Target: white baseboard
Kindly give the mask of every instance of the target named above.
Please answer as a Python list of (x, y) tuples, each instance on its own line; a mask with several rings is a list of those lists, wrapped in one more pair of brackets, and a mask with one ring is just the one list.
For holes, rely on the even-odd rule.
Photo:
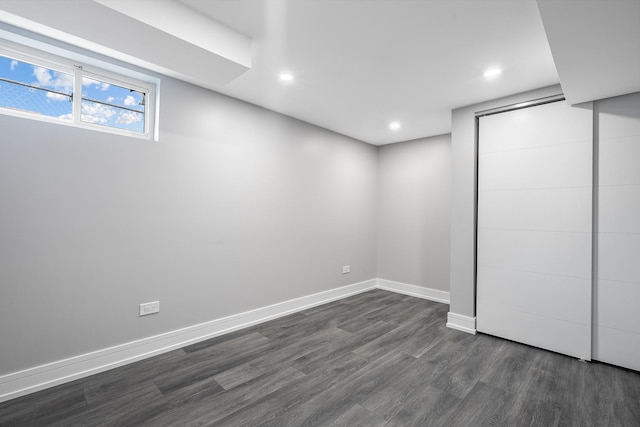
[(393, 281), (382, 279), (377, 279), (377, 288), (403, 294), (447, 304), (450, 304), (450, 296), (449, 292), (413, 285)]
[(302, 297), (203, 323), (81, 355), (5, 375), (0, 377), (0, 402), (5, 401), (111, 369), (233, 331), (280, 317), (309, 308), (376, 288), (376, 279), (366, 281)]
[(449, 311), (447, 318), (447, 322), (446, 326), (450, 328), (458, 330), (472, 334), (476, 334), (476, 317), (470, 317), (450, 312)]

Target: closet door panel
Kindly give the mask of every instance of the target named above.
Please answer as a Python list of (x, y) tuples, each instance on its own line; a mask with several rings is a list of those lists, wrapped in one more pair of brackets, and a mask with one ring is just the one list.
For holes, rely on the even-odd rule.
[[(496, 286), (487, 287), (484, 293), (478, 295), (477, 303), (486, 307), (510, 307), (513, 311), (526, 312), (534, 312), (542, 316), (553, 319), (561, 319), (578, 324), (585, 324), (590, 321), (591, 311), (589, 296), (582, 292), (584, 288), (590, 286), (590, 281), (587, 279), (515, 270), (508, 270), (484, 267), (478, 271), (478, 277), (485, 281), (492, 283)], [(573, 304), (567, 307), (562, 299), (556, 295), (570, 293), (577, 296)]]
[(479, 125), (477, 280), (477, 326), (479, 331), (586, 359), (591, 357), (592, 187), (592, 111), (588, 108), (572, 108), (562, 101), (483, 117)]
[[(482, 332), (556, 352), (580, 358), (591, 353), (590, 331), (585, 337), (585, 325), (561, 319), (542, 316), (538, 313), (520, 311), (507, 306), (496, 309), (496, 307), (478, 305), (478, 309), (483, 309), (482, 322), (490, 327), (490, 331), (478, 329)], [(480, 322), (480, 315), (477, 320)]]
[[(625, 282), (600, 279), (597, 297), (598, 299), (597, 304), (602, 307), (598, 321), (601, 326), (609, 328), (619, 328), (620, 325), (624, 325), (629, 332), (640, 335), (640, 324), (637, 320), (638, 312), (638, 304), (640, 300), (640, 290), (637, 284), (630, 282)], [(640, 340), (628, 340), (634, 342)]]
[(594, 325), (595, 330), (594, 351), (593, 359), (639, 371), (640, 371), (640, 360), (637, 355), (640, 355), (640, 334), (634, 333), (621, 325), (611, 328), (598, 323)]
[[(567, 231), (580, 232), (589, 228), (591, 224), (591, 207), (592, 193), (590, 188), (557, 188), (553, 189), (531, 189), (527, 191), (519, 190), (485, 191), (482, 199), (484, 226), (488, 229), (510, 229), (521, 230), (525, 229), (541, 231), (556, 227)], [(554, 209), (540, 209), (541, 206), (554, 206)]]
[(640, 136), (636, 135), (616, 138), (601, 138), (599, 146), (599, 183), (602, 191), (606, 186), (619, 185), (636, 185), (640, 184), (640, 168), (638, 163), (640, 159)]
[(591, 237), (589, 233), (519, 230), (481, 229), (478, 235), (478, 242), (483, 241), (482, 250), (478, 252), (478, 266), (498, 268), (582, 278), (591, 280)]
[[(478, 179), (479, 191), (496, 190), (558, 188), (584, 187), (586, 182), (591, 186), (592, 168), (592, 143), (589, 139), (584, 141), (525, 149), (515, 150), (509, 148), (501, 152), (479, 153), (479, 161), (481, 165), (478, 169), (479, 181)], [(494, 116), (490, 116), (481, 120), (489, 119)]]
[[(483, 123), (484, 130), (491, 132), (494, 138), (490, 140), (485, 139), (479, 147), (479, 153), (485, 153), (510, 149), (514, 150), (526, 148), (537, 148), (552, 145), (556, 145), (560, 142), (573, 142), (590, 140), (592, 135), (592, 128), (583, 128), (584, 118), (580, 115), (574, 114), (573, 110), (560, 108), (545, 108), (531, 107), (538, 108), (534, 118), (529, 109), (514, 110), (503, 114), (509, 114), (509, 121), (492, 121)], [(547, 126), (539, 126), (538, 123), (563, 123), (562, 128), (554, 128)], [(520, 132), (526, 128), (527, 132)]]
[(598, 121), (599, 135), (598, 242), (598, 278), (595, 289), (593, 358), (598, 360), (640, 371), (640, 92), (596, 102), (596, 111)]
[[(640, 185), (616, 185), (614, 186), (601, 186), (599, 190), (599, 233), (607, 233), (640, 234)], [(640, 163), (636, 166), (640, 171)], [(637, 160), (640, 161), (640, 155)]]
[[(604, 280), (610, 280), (634, 283), (640, 291), (640, 234), (630, 233), (606, 233), (600, 232), (598, 239), (599, 247), (598, 251), (599, 259), (599, 281)], [(638, 304), (638, 311), (640, 314), (640, 292), (637, 300)]]

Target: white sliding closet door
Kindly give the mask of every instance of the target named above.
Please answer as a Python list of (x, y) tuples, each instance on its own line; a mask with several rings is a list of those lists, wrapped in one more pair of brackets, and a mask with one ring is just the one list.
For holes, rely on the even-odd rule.
[(477, 327), (479, 331), (588, 360), (591, 356), (592, 241), (592, 112), (590, 108), (573, 108), (562, 101), (481, 117), (479, 121), (478, 186), (477, 295)]
[(599, 140), (598, 277), (594, 318), (594, 359), (640, 371), (640, 93), (596, 102), (600, 133)]

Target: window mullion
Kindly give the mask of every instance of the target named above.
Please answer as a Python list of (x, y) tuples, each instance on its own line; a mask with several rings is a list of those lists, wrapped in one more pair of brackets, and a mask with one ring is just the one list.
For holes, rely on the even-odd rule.
[(82, 86), (83, 74), (81, 66), (74, 66), (74, 74), (73, 101), (73, 122), (78, 124), (81, 123), (82, 101)]

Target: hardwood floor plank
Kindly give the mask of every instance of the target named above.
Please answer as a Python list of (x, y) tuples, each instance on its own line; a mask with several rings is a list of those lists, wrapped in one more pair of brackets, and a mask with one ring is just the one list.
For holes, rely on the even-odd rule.
[(369, 305), (373, 303), (378, 306), (384, 306), (391, 302), (402, 300), (403, 295), (392, 292), (379, 289), (373, 289), (344, 299), (344, 303), (354, 306), (363, 305)]
[(260, 424), (271, 423), (278, 425), (287, 425), (281, 422), (281, 418), (286, 413), (308, 401), (340, 379), (338, 374), (342, 373), (345, 377), (352, 373), (345, 374), (341, 369), (331, 368), (311, 374), (257, 400), (228, 416), (212, 424), (219, 427), (255, 426)]
[(341, 321), (336, 326), (340, 328), (349, 332), (355, 333), (363, 329), (372, 324), (383, 320), (375, 318), (375, 314), (386, 309), (386, 307), (377, 307), (374, 309), (361, 314), (361, 315), (350, 317)]
[(506, 426), (506, 416), (510, 405), (513, 399), (508, 393), (498, 388), (481, 382), (477, 382), (461, 403), (457, 407), (448, 420), (446, 420), (445, 425), (468, 426)]
[(414, 315), (411, 320), (404, 323), (375, 339), (354, 350), (355, 353), (367, 358), (375, 358), (391, 351), (395, 351), (409, 340), (416, 336), (417, 333), (424, 327), (423, 323), (424, 319), (421, 317), (416, 318)]
[(112, 399), (137, 390), (141, 384), (151, 381), (163, 373), (170, 372), (178, 367), (186, 353), (180, 349), (173, 351), (127, 365), (106, 371), (80, 380), (84, 386), (87, 402), (91, 404)]
[(409, 398), (388, 423), (385, 427), (417, 427), (430, 426), (434, 427), (452, 425), (461, 425), (463, 424), (448, 423), (451, 416), (457, 409), (462, 400), (428, 385), (427, 387), (412, 395)]
[(386, 421), (372, 413), (358, 404), (355, 404), (345, 411), (337, 418), (326, 425), (329, 427), (382, 427), (386, 425)]
[(289, 322), (285, 321), (273, 324), (266, 324), (258, 329), (261, 334), (271, 339), (282, 339), (287, 338), (292, 339), (296, 339), (311, 335), (333, 325), (327, 325), (319, 320), (326, 320), (342, 312), (344, 314), (344, 308), (334, 306), (320, 313), (316, 313), (309, 315), (302, 315)]
[(362, 406), (386, 420), (390, 420), (412, 399), (423, 394), (425, 389), (431, 389), (430, 385), (444, 368), (425, 360), (416, 359), (405, 369), (398, 373), (393, 379), (383, 386), (377, 388), (370, 393), (368, 397), (360, 402)]
[(53, 423), (72, 415), (81, 410), (87, 406), (84, 390), (84, 385), (82, 381), (76, 381), (58, 386), (0, 404), (0, 426), (9, 425), (17, 426), (24, 425), (36, 425), (39, 423)]
[(120, 396), (97, 402), (86, 406), (74, 414), (59, 421), (60, 425), (74, 425), (95, 426), (118, 425), (136, 425), (143, 422), (157, 412), (162, 410), (166, 406), (166, 401), (154, 383), (149, 382), (140, 385), (134, 390)]
[(354, 374), (367, 367), (367, 360), (352, 353), (348, 353), (336, 359), (332, 363), (317, 370), (305, 376), (302, 380), (293, 382), (285, 387), (254, 401), (222, 420), (211, 425), (243, 426), (241, 425), (254, 426), (260, 423), (272, 423), (279, 426), (282, 422), (281, 417), (289, 411), (303, 404), (318, 394), (350, 379)]
[(615, 421), (625, 425), (633, 425), (634, 422), (640, 425), (640, 395), (640, 373), (632, 370), (622, 369), (610, 365), (598, 364), (613, 372), (611, 378), (615, 388), (615, 395), (610, 398), (614, 401), (611, 418), (616, 417)]
[(442, 316), (430, 316), (427, 318), (422, 318), (418, 320), (418, 326), (413, 332), (413, 334), (406, 338), (398, 347), (398, 351), (416, 357), (420, 357), (436, 344), (443, 338), (443, 329), (447, 326), (441, 322)]
[(154, 381), (160, 390), (165, 394), (211, 377), (227, 370), (232, 366), (254, 360), (266, 351), (270, 351), (275, 347), (275, 343), (259, 333), (255, 332), (210, 346), (198, 351), (186, 354), (179, 366), (172, 370), (156, 377)]
[[(375, 312), (384, 308), (377, 304), (369, 304), (355, 305), (349, 304), (342, 315), (332, 320), (335, 326), (353, 333), (358, 332), (362, 329), (374, 323), (378, 322), (378, 320), (374, 320), (371, 315)], [(366, 319), (366, 323), (357, 328), (351, 328), (348, 326), (353, 324)]]
[(399, 353), (386, 355), (368, 365), (366, 369), (361, 369), (331, 387), (320, 392), (309, 400), (286, 412), (279, 415), (277, 419), (273, 419), (257, 424), (261, 427), (292, 426), (319, 426), (328, 424), (344, 413), (352, 406), (365, 399), (372, 391), (388, 382), (406, 367), (410, 365), (415, 359)]
[[(263, 325), (256, 325), (246, 328), (230, 332), (214, 337), (183, 347), (182, 350), (188, 353), (197, 351), (202, 350), (208, 347), (214, 346), (227, 341), (233, 340), (239, 337), (242, 337), (257, 331), (258, 327)], [(279, 319), (277, 319), (270, 322), (274, 322)]]
[(245, 407), (284, 387), (303, 380), (307, 376), (292, 368), (286, 368), (269, 372), (227, 392), (208, 395), (206, 391), (206, 384), (199, 383), (166, 395), (168, 405), (166, 410), (157, 414), (142, 425), (151, 427), (180, 425), (187, 420), (194, 425), (201, 425), (214, 424), (218, 421), (241, 410)]
[(452, 360), (433, 383), (436, 388), (460, 398), (464, 399), (480, 379), (487, 369), (493, 366), (498, 369), (495, 365), (495, 359), (493, 356), (496, 351), (500, 351), (502, 340), (494, 337), (485, 336), (476, 340), (461, 353), (458, 353), (456, 358)]
[(480, 381), (502, 389), (507, 392), (516, 393), (527, 383), (522, 380), (527, 377), (533, 363), (537, 350), (527, 346), (509, 341), (503, 341), (501, 346), (493, 355), (494, 362), (489, 370), (488, 368), (480, 377)]
[(295, 367), (303, 372), (308, 373), (315, 371), (321, 366), (325, 365), (345, 354), (351, 352), (355, 349), (383, 334), (397, 327), (398, 326), (381, 321), (379, 321), (357, 332), (340, 339), (337, 339), (311, 353), (306, 354), (291, 362), (291, 366)]
[(222, 372), (214, 377), (218, 383), (228, 390), (251, 379), (276, 368), (284, 364), (287, 364), (306, 354), (313, 352), (317, 349), (328, 345), (331, 341), (338, 340), (342, 337), (350, 336), (352, 334), (337, 328), (329, 328), (324, 330), (320, 330), (312, 335), (289, 342), (289, 344), (277, 350), (269, 352), (244, 364), (237, 366)]
[(533, 427), (554, 427), (559, 425), (561, 416), (562, 409), (559, 403), (551, 400), (539, 401), (534, 401), (527, 399), (521, 399), (519, 404), (514, 404), (511, 409), (507, 411), (507, 415), (505, 419), (505, 425), (525, 425)]

